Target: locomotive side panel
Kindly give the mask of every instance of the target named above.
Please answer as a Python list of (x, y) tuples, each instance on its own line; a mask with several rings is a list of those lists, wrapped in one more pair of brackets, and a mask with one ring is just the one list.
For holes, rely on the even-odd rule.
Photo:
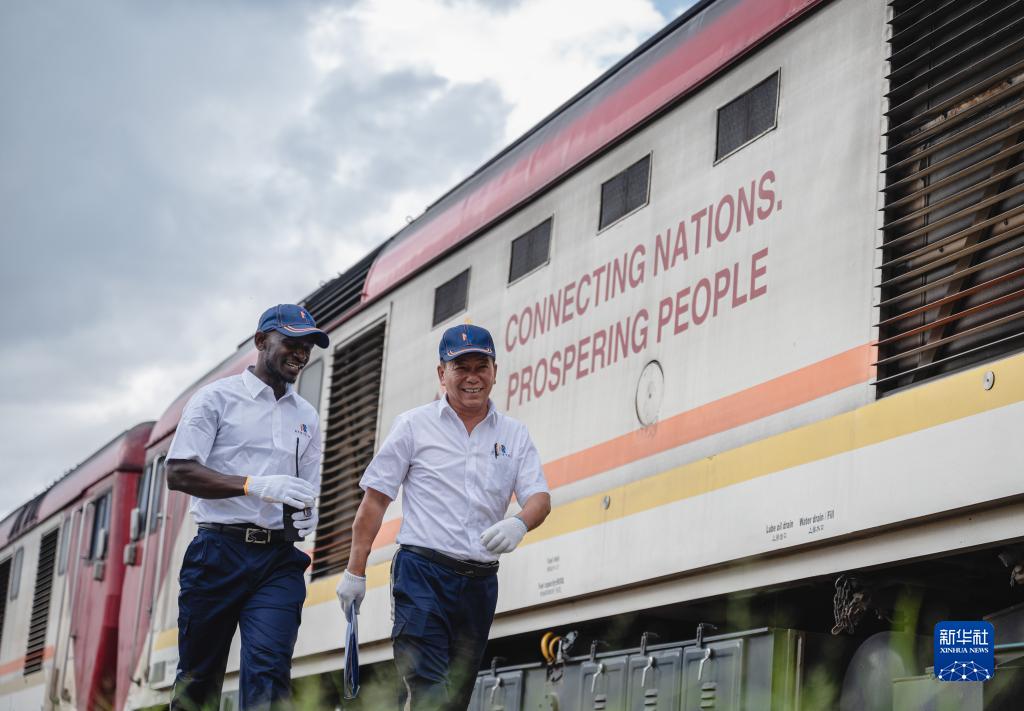
[[(878, 4), (836, 0), (823, 6), (607, 152), (332, 330), (332, 350), (324, 356), (321, 416), (326, 439), (333, 409), (347, 392), (332, 382), (336, 355), (383, 321), (387, 334), (381, 353), (380, 411), (361, 434), (379, 445), (398, 413), (438, 397), (433, 356), (442, 328), (465, 320), (490, 327), (498, 345), (499, 383), (492, 396), (507, 411), (529, 424), (553, 487), (555, 509), (547, 523), (501, 562), (502, 593), (493, 637), (843, 571), (925, 556), (1013, 537), (1012, 515), (997, 504), (1023, 493), (1011, 474), (1021, 454), (1010, 434), (1020, 428), (1024, 360), (1018, 355), (875, 401), (874, 375), (880, 155), (887, 9)], [(344, 623), (334, 596), (338, 562), (313, 572), (296, 652), (295, 676), (337, 670)], [(400, 500), (391, 506), (371, 558), (361, 624), (364, 664), (390, 657), (389, 564), (402, 514)], [(175, 661), (176, 569), (192, 529), (187, 525), (167, 543), (172, 570), (160, 587), (151, 660), (164, 665), (158, 688), (167, 689)], [(549, 257), (510, 281), (511, 244), (550, 219)], [(750, 110), (762, 129), (724, 148), (718, 117), (773, 90), (775, 99)], [(621, 175), (650, 179), (641, 200), (609, 220), (601, 186)], [(434, 290), (467, 272), (467, 305), (435, 323)], [(947, 486), (972, 468), (985, 472), (968, 486)], [(978, 386), (990, 370), (1000, 385), (990, 392)], [(238, 670), (236, 646), (228, 670)]]
[[(747, 494), (722, 487), (733, 472), (692, 471), (670, 474), (675, 468), (839, 415), (870, 402), (873, 267), (877, 231), (879, 122), (881, 108), (884, 11), (864, 3), (838, 2), (823, 8), (680, 105), (478, 239), (397, 290), (389, 326), (402, 335), (389, 350), (381, 418), (384, 432), (398, 413), (436, 397), (432, 357), (442, 327), (467, 320), (490, 327), (498, 342), (499, 384), (493, 393), (498, 405), (530, 425), (553, 486), (556, 510), (550, 522), (529, 539), (538, 543), (505, 558), (500, 610), (507, 611), (698, 568), (780, 547), (762, 529), (774, 512), (758, 516), (756, 526), (737, 533), (728, 511), (745, 516), (743, 501), (782, 502), (782, 493)], [(777, 73), (777, 125), (729, 156), (715, 160), (718, 109)], [(638, 210), (600, 230), (601, 184), (649, 155), (650, 197)], [(551, 217), (551, 262), (507, 286), (511, 241)], [(700, 529), (694, 555), (630, 553), (629, 544), (641, 531), (677, 534), (679, 527)], [(425, 295), (469, 267), (468, 309), (431, 329), (433, 301)], [(384, 570), (365, 607), (364, 638), (387, 638), (387, 588)], [(653, 360), (662, 378), (652, 386), (659, 401), (652, 425), (639, 420), (636, 389)], [(828, 511), (844, 493), (841, 475), (803, 502), (802, 508)], [(671, 503), (682, 485), (692, 490), (684, 515), (657, 507)], [(386, 515), (393, 533), (376, 544), (392, 543), (401, 506)], [(623, 498), (647, 502), (623, 507)], [(628, 520), (637, 530), (617, 531)]]

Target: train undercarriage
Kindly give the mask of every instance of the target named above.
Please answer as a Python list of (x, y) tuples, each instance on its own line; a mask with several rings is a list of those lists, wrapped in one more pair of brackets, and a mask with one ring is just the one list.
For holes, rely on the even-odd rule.
[[(476, 682), (471, 711), (577, 711), (629, 709), (771, 711), (835, 709), (842, 711), (918, 710), (999, 711), (1020, 708), (1024, 684), (1024, 544), (1013, 542), (964, 552), (860, 570), (702, 600), (620, 614), (491, 640)], [(992, 621), (995, 631), (996, 671), (990, 682), (938, 682), (932, 670), (933, 627), (942, 620), (982, 620)], [(341, 671), (295, 679), (299, 708), (331, 708), (358, 711), (398, 708), (399, 683), (390, 660), (363, 667), (361, 692), (356, 700), (344, 700)], [(221, 709), (236, 709), (235, 694), (228, 693)]]

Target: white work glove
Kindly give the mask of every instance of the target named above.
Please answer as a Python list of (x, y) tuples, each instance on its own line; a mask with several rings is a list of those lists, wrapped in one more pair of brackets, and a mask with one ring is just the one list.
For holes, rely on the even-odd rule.
[(301, 510), (293, 513), (292, 518), (296, 530), (300, 538), (304, 538), (315, 530), (318, 520), (318, 508), (314, 506), (311, 510), (311, 515), (307, 517), (304, 511)]
[(358, 614), (359, 608), (366, 592), (366, 578), (351, 573), (346, 569), (336, 588), (336, 593), (347, 621), (349, 618), (349, 607), (354, 604), (355, 613)]
[(487, 550), (493, 554), (503, 554), (513, 551), (525, 535), (527, 531), (527, 525), (519, 518), (515, 516), (502, 520), (488, 528), (481, 534), (480, 539)]
[(288, 475), (270, 475), (268, 476), (248, 477), (245, 486), (245, 493), (249, 496), (253, 496), (270, 503), (282, 503), (300, 509), (308, 508), (314, 505), (317, 492), (313, 485), (301, 478)]

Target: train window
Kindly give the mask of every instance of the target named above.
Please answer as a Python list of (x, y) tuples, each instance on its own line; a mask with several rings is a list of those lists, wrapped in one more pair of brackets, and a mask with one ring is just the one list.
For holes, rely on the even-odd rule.
[(511, 255), (508, 282), (509, 284), (548, 262), (553, 218), (549, 218), (513, 241), (511, 247)]
[(380, 391), (386, 328), (385, 323), (379, 323), (360, 336), (338, 346), (333, 353), (327, 412), (318, 526), (316, 532), (311, 576), (315, 578), (342, 573), (350, 552), (352, 524), (362, 496), (358, 481), (374, 455), (379, 412)]
[(324, 362), (322, 358), (309, 364), (304, 368), (298, 383), (298, 394), (306, 400), (318, 411), (320, 407), (323, 376), (324, 370)]
[(21, 507), (18, 511), (16, 515), (10, 531), (9, 536), (14, 537), (26, 530), (38, 522), (38, 516), (39, 508), (45, 495), (45, 493), (36, 497)]
[(600, 231), (647, 204), (649, 193), (651, 154), (649, 154), (602, 184), (599, 223)]
[(55, 529), (42, 536), (40, 546), (27, 643), (23, 672), (24, 676), (40, 671), (43, 665), (47, 629), (48, 625), (59, 530)]
[(166, 456), (164, 455), (157, 459), (154, 466), (153, 483), (151, 484), (153, 491), (149, 513), (149, 524), (148, 529), (151, 533), (157, 530), (161, 519), (162, 507), (166, 499), (165, 470)]
[(108, 544), (111, 494), (109, 492), (93, 501), (93, 523), (89, 554), (89, 560), (101, 560), (106, 558)]
[(466, 269), (458, 275), (436, 288), (433, 313), (433, 327), (467, 308), (468, 285), (470, 270)]
[(71, 537), (74, 529), (74, 522), (77, 511), (71, 515), (66, 517), (60, 529), (60, 541), (57, 564), (57, 571), (58, 575), (63, 575), (66, 569)]
[(11, 575), (12, 560), (9, 558), (0, 564), (0, 645), (2, 645), (3, 634), (5, 623), (9, 586)]
[(779, 73), (777, 72), (719, 109), (717, 117), (717, 128), (716, 161), (724, 158), (776, 126), (779, 80)]
[(10, 572), (10, 580), (9, 599), (13, 601), (18, 598), (24, 554), (24, 549), (19, 547), (15, 552), (12, 560)]
[(145, 536), (146, 529), (146, 523), (148, 519), (148, 513), (150, 504), (154, 470), (156, 465), (155, 460), (145, 468), (138, 487), (136, 504), (138, 521), (135, 525), (138, 529), (133, 529), (135, 534), (131, 540), (138, 540)]

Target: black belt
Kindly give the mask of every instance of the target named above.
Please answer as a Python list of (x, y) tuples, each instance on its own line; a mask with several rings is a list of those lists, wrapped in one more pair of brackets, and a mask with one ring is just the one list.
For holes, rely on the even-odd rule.
[(401, 544), (400, 548), (448, 568), (461, 575), (469, 577), (484, 577), (496, 575), (499, 565), (497, 561), (485, 563), (458, 559), (428, 548), (413, 545)]
[(198, 523), (198, 528), (215, 531), (230, 538), (247, 543), (261, 544), (278, 543), (288, 543), (283, 529), (274, 530), (241, 524)]

